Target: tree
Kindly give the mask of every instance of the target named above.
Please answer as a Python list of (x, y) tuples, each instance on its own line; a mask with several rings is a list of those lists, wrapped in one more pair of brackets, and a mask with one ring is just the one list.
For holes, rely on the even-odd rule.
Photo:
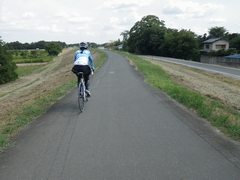
[(230, 43), (230, 47), (232, 48), (236, 48), (239, 53), (240, 53), (240, 34), (235, 33), (231, 35)]
[(6, 47), (2, 41), (1, 39), (0, 42), (0, 84), (3, 84), (14, 80), (18, 78), (18, 76), (15, 70), (17, 68), (16, 64), (12, 61), (12, 55), (8, 52)]
[(92, 42), (90, 43), (89, 44), (89, 48), (97, 48), (98, 45), (96, 43)]
[[(45, 44), (48, 42), (43, 41), (33, 42), (29, 44), (30, 43), (25, 43), (23, 44), (17, 41), (15, 42), (6, 43), (6, 47), (7, 45), (8, 49), (15, 50), (32, 49), (43, 49), (45, 48)], [(65, 42), (61, 42), (59, 41), (55, 43), (59, 43), (62, 47), (63, 48), (67, 47), (67, 44)]]
[(23, 47), (23, 43), (22, 45), (19, 41), (14, 41), (16, 42), (7, 43), (6, 46), (9, 47), (7, 48), (12, 50), (17, 49), (25, 49)]
[(198, 41), (195, 37), (195, 34), (189, 30), (185, 30), (183, 29), (179, 31), (175, 29), (168, 29), (164, 36), (164, 42), (160, 48), (158, 49), (160, 50), (162, 55), (165, 56), (176, 58), (178, 58), (188, 60), (197, 60), (199, 52), (198, 49)]
[(127, 42), (127, 41), (129, 37), (129, 32), (130, 31), (126, 30), (119, 35), (123, 36), (123, 41), (122, 39), (123, 44), (123, 48), (122, 49), (126, 51), (127, 49), (128, 51)]
[[(165, 31), (164, 38), (164, 40), (160, 47), (159, 46), (158, 50), (161, 56), (170, 57), (172, 57), (172, 52), (170, 50), (171, 44), (172, 46), (171, 42), (172, 43), (171, 39), (174, 39), (174, 34), (175, 34), (179, 31), (177, 29), (173, 29), (169, 28)], [(172, 35), (173, 37), (171, 37)]]
[(47, 42), (43, 41), (39, 41), (35, 43), (33, 44), (35, 44), (35, 48), (42, 49), (46, 48), (45, 47), (45, 43)]
[(160, 27), (149, 27), (143, 31), (141, 35), (141, 39), (139, 39), (139, 49), (141, 54), (152, 55), (159, 55), (158, 48), (160, 47), (164, 40), (165, 29), (164, 29)]
[(163, 39), (165, 28), (165, 23), (164, 21), (160, 21), (159, 18), (153, 15), (147, 15), (149, 16), (144, 16), (141, 20), (141, 21), (136, 22), (134, 26), (130, 29), (129, 36), (127, 43), (130, 52), (133, 53), (139, 53), (139, 54), (148, 52), (148, 54), (157, 54), (157, 49), (161, 42), (161, 39)]
[(127, 41), (129, 37), (129, 31), (127, 30), (126, 29), (123, 33), (122, 31), (120, 35), (123, 36), (123, 40), (121, 41), (126, 42), (127, 42)]
[(208, 38), (217, 38), (221, 37), (229, 39), (227, 38), (228, 34), (227, 30), (223, 27), (219, 27), (215, 26), (215, 27), (210, 28), (208, 32), (209, 34)]
[(59, 54), (62, 50), (63, 48), (60, 43), (56, 42), (49, 42), (45, 44), (45, 49), (48, 53), (50, 55), (54, 55), (54, 56)]
[(204, 48), (203, 45), (204, 47), (203, 42), (206, 41), (208, 39), (207, 36), (207, 35), (205, 32), (204, 35), (201, 35), (197, 36), (198, 44), (199, 48), (202, 49)]

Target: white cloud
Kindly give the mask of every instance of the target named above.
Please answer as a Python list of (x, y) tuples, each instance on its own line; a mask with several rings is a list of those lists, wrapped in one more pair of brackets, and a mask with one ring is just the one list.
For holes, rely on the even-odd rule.
[(208, 22), (211, 23), (219, 23), (226, 22), (228, 21), (224, 18), (210, 18)]
[(60, 28), (55, 24), (53, 24), (49, 26), (38, 26), (37, 25), (36, 30), (47, 32), (55, 32), (53, 33), (65, 32), (65, 30)]
[(58, 12), (54, 15), (57, 17), (69, 18), (71, 16), (69, 14), (63, 11), (59, 12)]
[(120, 19), (117, 17), (110, 17), (109, 19), (109, 23), (111, 24), (115, 24), (113, 25), (118, 24), (120, 23)]
[(224, 0), (213, 1), (205, 0), (147, 0), (94, 0), (81, 2), (78, 0), (72, 0), (68, 2), (61, 0), (41, 0), (40, 3), (36, 0), (0, 0), (2, 7), (0, 11), (0, 35), (4, 41), (9, 42), (17, 41), (24, 42), (32, 42), (40, 40), (44, 40), (44, 36), (48, 40), (59, 38), (60, 41), (66, 41), (66, 43), (72, 43), (79, 41), (78, 38), (98, 43), (104, 43), (110, 40), (122, 39), (120, 33), (131, 28), (136, 22), (141, 20), (143, 16), (154, 15), (165, 21), (166, 27), (178, 29), (190, 29), (195, 32), (201, 34), (207, 33), (208, 29), (214, 26), (223, 26), (231, 32), (240, 33), (240, 22), (236, 17), (240, 17), (240, 12), (238, 8), (240, 5), (240, 1), (234, 2), (234, 5)]
[(207, 3), (208, 4), (203, 4), (203, 8), (207, 10), (205, 11), (214, 11), (212, 12), (220, 11), (225, 9), (224, 5), (220, 4), (221, 3), (217, 4)]
[(77, 23), (89, 23), (93, 21), (93, 18), (89, 17), (83, 17), (80, 16), (76, 17), (71, 17), (67, 20), (70, 22)]
[(105, 25), (102, 29), (103, 31), (107, 31), (108, 32), (112, 30), (113, 30), (113, 26), (108, 24), (109, 25)]
[(80, 26), (75, 29), (78, 31), (83, 31), (84, 30), (85, 31), (90, 29), (90, 27), (86, 25), (84, 26)]
[(26, 12), (21, 16), (24, 18), (31, 18), (36, 17), (36, 14), (32, 12)]
[(4, 8), (3, 6), (2, 10), (1, 15), (0, 17), (1, 21), (6, 21), (4, 22), (11, 21), (12, 19), (16, 19), (19, 17), (17, 16), (16, 15), (13, 11), (12, 13), (8, 8)]
[(162, 12), (165, 14), (170, 15), (175, 15), (176, 18), (181, 19), (194, 19), (201, 18), (217, 12), (215, 11), (219, 11), (224, 9), (224, 6), (216, 4), (213, 4), (209, 3), (205, 4), (197, 2), (187, 1), (181, 1), (177, 2), (171, 2), (163, 8)]
[(52, 32), (65, 32), (65, 30), (60, 28), (55, 24), (52, 24), (50, 30)]
[(104, 2), (102, 9), (103, 8), (108, 8), (114, 10), (116, 12), (133, 11), (135, 11), (138, 7), (139, 6), (146, 6), (151, 4), (153, 0), (147, 0), (149, 1), (143, 0), (130, 0), (126, 1), (112, 0), (113, 1), (108, 1)]

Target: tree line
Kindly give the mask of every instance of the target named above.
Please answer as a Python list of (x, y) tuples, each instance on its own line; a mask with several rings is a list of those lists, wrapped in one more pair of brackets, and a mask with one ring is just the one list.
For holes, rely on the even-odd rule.
[(5, 43), (6, 48), (10, 50), (23, 50), (40, 49), (45, 49), (45, 45), (49, 43), (54, 43), (58, 44), (63, 48), (67, 47), (67, 44), (65, 42), (57, 41), (51, 41), (49, 42), (45, 41), (41, 41), (29, 43), (22, 43), (18, 41), (14, 41), (16, 42), (11, 42)]
[[(15, 71), (17, 67), (15, 63), (13, 61), (12, 52), (14, 52), (10, 50), (14, 50), (39, 49), (45, 49), (46, 52), (51, 56), (55, 56), (62, 52), (63, 48), (66, 47), (66, 43), (58, 41), (59, 42), (49, 42), (41, 41), (34, 43), (28, 44), (30, 43), (25, 43), (23, 44), (19, 42), (18, 41), (9, 43), (4, 43), (0, 38), (0, 84), (3, 84), (17, 79), (18, 77), (17, 73)], [(37, 51), (33, 51), (32, 55), (35, 55), (33, 54)]]
[[(152, 15), (148, 15), (143, 17), (140, 21), (136, 22), (130, 30), (126, 30), (119, 35), (123, 35), (123, 50), (133, 53), (137, 54), (154, 55), (177, 58), (188, 60), (193, 60), (197, 61), (199, 58), (199, 53), (203, 46), (203, 42), (208, 39), (213, 38), (221, 37), (230, 41), (230, 48), (228, 51), (219, 53), (219, 55), (227, 55), (236, 53), (240, 51), (240, 34), (236, 33), (231, 34), (223, 27), (213, 27), (209, 29), (209, 35), (206, 34), (202, 35), (197, 35), (190, 30), (180, 29), (182, 30), (167, 28), (165, 25), (165, 21), (161, 20), (156, 16)], [(209, 52), (213, 54), (213, 52)]]
[[(27, 54), (25, 53), (28, 51), (22, 51), (25, 50), (32, 50), (31, 52), (31, 56), (34, 56), (33, 57), (37, 55), (37, 50), (42, 49), (43, 49), (51, 56), (55, 56), (59, 54), (63, 49), (63, 48), (73, 46), (79, 46), (79, 44), (71, 44), (67, 45), (65, 42), (57, 41), (53, 41), (49, 42), (45, 41), (41, 41), (29, 43), (21, 43), (18, 41), (5, 43), (1, 40), (1, 36), (0, 38), (0, 84), (3, 84), (17, 79), (18, 77), (17, 73), (15, 71), (17, 67), (13, 60), (12, 54), (17, 52), (19, 52), (15, 50), (22, 50), (21, 54), (24, 58)], [(99, 46), (95, 43), (89, 43), (89, 47), (94, 48), (98, 47)]]

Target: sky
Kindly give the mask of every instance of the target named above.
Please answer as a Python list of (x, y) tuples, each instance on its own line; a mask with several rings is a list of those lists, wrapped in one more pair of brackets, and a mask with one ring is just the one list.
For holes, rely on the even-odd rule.
[(81, 0), (0, 0), (0, 38), (5, 42), (13, 42), (18, 41), (22, 43), (29, 43), (41, 41), (60, 41), (69, 44), (74, 44), (83, 41), (101, 44), (118, 40), (124, 38), (120, 34), (126, 30), (130, 30), (136, 22), (141, 20), (144, 16), (151, 15), (157, 16), (161, 20), (165, 21), (166, 28), (184, 29), (193, 31), (198, 35), (208, 34), (209, 29), (213, 27), (225, 27), (229, 33), (240, 33), (240, 0), (182, 0), (139, 0), (89, 0), (85, 1)]

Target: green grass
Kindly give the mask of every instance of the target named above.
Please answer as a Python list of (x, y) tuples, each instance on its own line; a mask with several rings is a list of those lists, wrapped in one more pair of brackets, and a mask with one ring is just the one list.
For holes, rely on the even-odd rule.
[(24, 50), (13, 50), (8, 52), (12, 52), (13, 62), (18, 63), (35, 63), (48, 62), (52, 60), (54, 56), (50, 56), (46, 51), (42, 50), (28, 50), (30, 51)]
[(1, 151), (1, 147), (5, 147), (8, 143), (7, 137), (4, 135), (0, 133), (0, 153)]
[(53, 56), (48, 56), (45, 58), (33, 58), (19, 59), (14, 60), (14, 61), (16, 64), (25, 63), (37, 63), (50, 62), (53, 58)]
[(39, 65), (37, 66), (18, 66), (16, 70), (16, 72), (18, 75), (19, 76), (23, 76), (28, 74), (42, 67), (43, 67), (43, 65)]
[[(63, 96), (69, 92), (72, 88), (76, 86), (76, 77), (73, 78), (73, 79), (55, 88), (49, 93), (46, 95), (41, 95), (41, 94), (36, 98), (27, 104), (17, 109), (15, 109), (11, 112), (9, 112), (9, 117), (7, 120), (8, 123), (0, 129), (0, 152), (4, 150), (4, 148), (8, 147), (9, 138), (17, 132), (22, 127), (27, 124), (38, 116), (45, 112), (53, 103), (57, 101)], [(106, 54), (103, 52), (99, 50), (93, 50), (99, 54), (97, 58), (98, 59), (94, 59), (95, 70), (96, 69), (106, 60)]]
[(194, 110), (199, 116), (204, 118), (220, 129), (225, 133), (234, 139), (240, 141), (240, 112), (231, 107), (224, 105), (217, 101), (204, 96), (197, 92), (193, 92), (180, 84), (171, 79), (171, 78), (160, 66), (152, 64), (152, 63), (137, 56), (128, 53), (122, 52), (122, 54), (132, 61), (134, 65), (138, 68), (139, 71), (143, 73), (147, 83), (164, 91), (170, 96), (176, 100), (190, 109)]
[(17, 114), (12, 118), (11, 116), (8, 121), (9, 123), (4, 127), (2, 131), (2, 135), (8, 135), (13, 133), (17, 130), (31, 121), (36, 117), (40, 115), (51, 105), (64, 95), (71, 89), (76, 86), (76, 80), (74, 77), (72, 80), (65, 83), (59, 86), (54, 89), (47, 95), (40, 95), (35, 99), (31, 102), (25, 105), (19, 110), (15, 110), (14, 114)]
[(94, 64), (95, 68), (99, 67), (104, 61), (105, 59), (106, 61), (106, 54), (102, 51), (98, 49), (93, 49), (95, 50), (93, 51), (98, 53), (97, 61), (94, 61)]

